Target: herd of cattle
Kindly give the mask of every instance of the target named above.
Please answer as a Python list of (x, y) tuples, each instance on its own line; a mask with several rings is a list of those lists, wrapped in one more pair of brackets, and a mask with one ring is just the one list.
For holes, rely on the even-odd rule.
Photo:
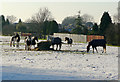
[[(93, 54), (94, 52), (94, 50), (95, 48), (98, 54), (97, 48), (95, 47), (102, 46), (103, 48), (103, 52), (107, 53), (106, 52), (106, 43), (105, 39), (93, 39), (93, 40), (89, 42), (87, 48), (87, 52), (89, 52), (90, 48), (91, 45), (93, 49)], [(38, 38), (34, 36), (33, 37), (29, 36), (28, 36), (24, 38), (26, 39), (24, 40), (25, 44), (25, 50), (31, 50), (31, 46), (33, 45), (35, 49), (36, 42), (38, 42)], [(58, 46), (56, 47), (56, 51), (57, 50), (61, 50), (62, 43), (63, 43), (61, 39), (62, 38), (57, 37), (53, 37), (49, 36), (47, 40), (48, 41), (50, 41), (53, 49), (54, 49), (54, 45)], [(16, 43), (16, 47), (19, 47), (20, 37), (18, 33), (17, 33), (13, 36), (12, 37), (10, 43), (11, 48), (13, 44), (13, 47), (15, 47), (15, 41)], [(71, 47), (72, 46), (73, 40), (71, 38), (65, 37), (65, 42), (66, 40), (68, 45), (69, 43)], [(58, 48), (59, 45), (59, 49)]]

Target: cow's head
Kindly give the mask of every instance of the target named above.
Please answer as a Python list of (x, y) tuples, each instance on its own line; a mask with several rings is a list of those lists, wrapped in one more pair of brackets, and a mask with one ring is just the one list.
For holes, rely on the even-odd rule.
[(89, 44), (87, 47), (87, 52), (89, 52), (90, 48)]

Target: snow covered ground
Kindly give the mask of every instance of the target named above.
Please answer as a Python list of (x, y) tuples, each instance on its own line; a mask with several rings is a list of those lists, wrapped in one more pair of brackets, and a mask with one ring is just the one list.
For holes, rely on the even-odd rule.
[[(92, 47), (90, 53), (86, 53), (86, 49), (87, 43), (74, 43), (74, 45), (70, 48), (68, 45), (64, 44), (62, 46), (62, 51), (22, 51), (18, 50), (18, 48), (15, 47), (15, 48), (9, 46), (10, 37), (6, 36), (0, 36), (0, 58), (3, 58), (2, 59), (2, 63), (0, 63), (0, 67), (2, 70), (2, 72), (0, 68), (0, 71), (2, 74), (1, 76), (3, 80), (118, 80), (118, 47), (107, 46), (107, 53), (102, 53), (103, 48), (99, 47), (98, 49), (99, 53), (94, 52), (96, 53), (94, 55), (92, 52)], [(24, 45), (20, 45), (19, 49), (20, 49), (24, 49)], [(64, 51), (66, 50), (70, 50), (72, 52)], [(25, 41), (21, 41), (22, 43)]]

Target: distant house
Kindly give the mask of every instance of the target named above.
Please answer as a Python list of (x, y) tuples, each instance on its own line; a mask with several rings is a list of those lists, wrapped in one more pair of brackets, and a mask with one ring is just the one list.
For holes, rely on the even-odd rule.
[[(89, 31), (90, 30), (91, 32), (93, 25), (93, 23), (92, 22), (88, 22), (84, 24), (82, 24), (82, 25), (87, 27)], [(74, 30), (75, 26), (72, 24), (70, 24), (64, 27), (66, 31), (67, 31), (71, 32), (73, 28)]]
[(92, 30), (93, 24), (92, 22), (89, 22), (85, 23), (85, 25), (88, 29), (90, 32)]
[[(18, 32), (17, 33), (20, 33), (21, 36), (25, 36), (36, 35), (33, 30), (34, 28), (33, 29), (34, 26), (33, 25), (35, 24), (31, 23), (23, 23), (23, 24), (26, 28), (28, 32), (20, 32), (22, 33)], [(20, 23), (14, 23), (15, 28), (17, 25), (18, 24)], [(13, 32), (15, 33), (17, 32)], [(28, 31), (28, 29), (29, 29), (29, 30)]]
[[(31, 27), (34, 23), (24, 23), (23, 21), (23, 26), (24, 24), (27, 28), (27, 29)], [(14, 23), (15, 26), (20, 23)]]
[(71, 32), (73, 28), (74, 29), (75, 28), (73, 24), (68, 24), (70, 25), (65, 26), (65, 30)]

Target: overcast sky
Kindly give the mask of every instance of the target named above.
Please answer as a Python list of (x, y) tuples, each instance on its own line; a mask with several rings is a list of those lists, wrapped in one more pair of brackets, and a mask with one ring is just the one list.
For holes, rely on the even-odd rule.
[(94, 17), (94, 21), (98, 23), (100, 22), (100, 19), (104, 12), (107, 11), (108, 11), (111, 17), (115, 14), (117, 14), (118, 0), (105, 0), (101, 1), (95, 0), (96, 1), (92, 0), (89, 0), (89, 3), (88, 0), (84, 0), (84, 3), (83, 0), (69, 0), (69, 2), (66, 0), (57, 2), (59, 1), (55, 0), (50, 1), (52, 2), (45, 0), (44, 2), (39, 0), (28, 0), (30, 1), (26, 0), (22, 1), (12, 0), (2, 0), (0, 4), (1, 4), (0, 13), (1, 14), (2, 14), (6, 17), (8, 15), (13, 15), (17, 17), (18, 19), (21, 18), (23, 22), (29, 18), (33, 15), (38, 12), (39, 8), (47, 7), (50, 11), (51, 11), (52, 15), (57, 22), (60, 23), (61, 23), (64, 18), (68, 16), (72, 16), (77, 15), (77, 14), (79, 10), (81, 11), (81, 15), (86, 14), (88, 14)]

